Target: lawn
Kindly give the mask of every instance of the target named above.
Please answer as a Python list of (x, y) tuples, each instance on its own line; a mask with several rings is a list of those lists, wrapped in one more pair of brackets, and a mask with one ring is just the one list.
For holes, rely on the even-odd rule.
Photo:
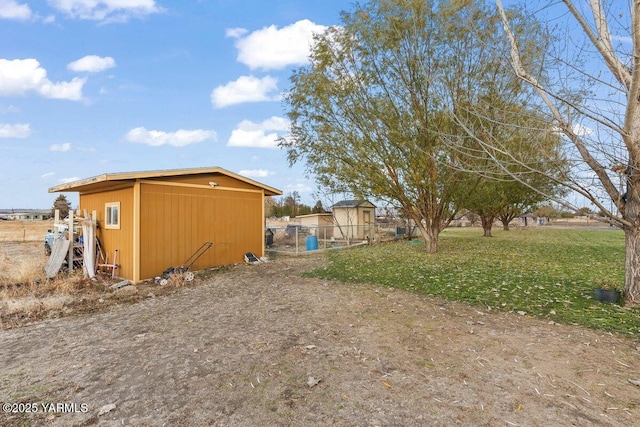
[(508, 311), (538, 317), (559, 323), (580, 325), (640, 338), (640, 307), (632, 308), (598, 302), (594, 298), (595, 282), (605, 279), (623, 286), (624, 268), (624, 234), (617, 230), (570, 230), (546, 229), (502, 231), (496, 230), (493, 238), (483, 238), (479, 229), (445, 229), (441, 234), (438, 254), (428, 255), (424, 253), (424, 244), (419, 240), (397, 242), (328, 253), (329, 266), (309, 273), (311, 276), (353, 282), (372, 283), (465, 302), (490, 310)]

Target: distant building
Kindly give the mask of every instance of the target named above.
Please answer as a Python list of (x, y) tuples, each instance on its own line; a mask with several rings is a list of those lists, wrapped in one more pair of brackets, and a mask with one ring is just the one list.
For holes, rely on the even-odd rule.
[(371, 238), (372, 228), (375, 221), (375, 205), (366, 200), (345, 200), (339, 202), (332, 206), (333, 215), (335, 222), (334, 235), (336, 238), (340, 236), (350, 239), (360, 239)]
[(0, 218), (8, 220), (16, 220), (35, 221), (39, 221), (46, 220), (51, 218), (51, 214), (50, 210), (34, 210), (26, 212), (8, 212), (0, 213)]
[(317, 234), (319, 238), (328, 239), (334, 237), (334, 219), (332, 213), (313, 213), (315, 214), (301, 215), (296, 217), (302, 227), (306, 227), (312, 230)]

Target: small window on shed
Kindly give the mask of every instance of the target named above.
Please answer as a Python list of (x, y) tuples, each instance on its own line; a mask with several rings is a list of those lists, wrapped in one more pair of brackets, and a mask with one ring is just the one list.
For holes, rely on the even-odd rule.
[(114, 202), (110, 203), (105, 203), (105, 228), (110, 229), (120, 229), (120, 202)]

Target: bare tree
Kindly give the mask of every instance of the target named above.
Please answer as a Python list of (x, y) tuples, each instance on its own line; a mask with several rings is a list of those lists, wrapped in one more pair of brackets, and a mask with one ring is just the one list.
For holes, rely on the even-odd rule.
[[(547, 8), (563, 7), (571, 19), (564, 28), (556, 21), (550, 35), (566, 43), (563, 51), (548, 48), (544, 69), (538, 68), (526, 59), (521, 38), (522, 30), (505, 11), (500, 0), (496, 0), (510, 45), (510, 63), (517, 76), (531, 87), (552, 118), (557, 131), (565, 136), (569, 154), (575, 155), (573, 173), (562, 181), (564, 185), (586, 198), (602, 212), (610, 223), (624, 229), (626, 245), (625, 274), (625, 297), (628, 303), (640, 300), (640, 9), (640, 1), (620, 2), (597, 0), (577, 3), (571, 0), (563, 0), (558, 4), (542, 6), (536, 13), (545, 13)], [(572, 21), (579, 31), (570, 31), (569, 26)], [(563, 206), (578, 210), (578, 208), (562, 201)], [(621, 9), (622, 3), (628, 7)]]

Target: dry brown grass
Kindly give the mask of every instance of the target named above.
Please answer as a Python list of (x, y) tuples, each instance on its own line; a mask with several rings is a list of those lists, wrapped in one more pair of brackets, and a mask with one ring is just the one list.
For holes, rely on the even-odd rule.
[(0, 328), (2, 328), (2, 317), (44, 318), (50, 313), (59, 313), (64, 311), (79, 298), (96, 297), (104, 292), (104, 287), (83, 278), (82, 271), (75, 271), (70, 275), (61, 275), (54, 279), (47, 279), (44, 270), (47, 258), (43, 253), (41, 242), (11, 242), (1, 241), (0, 246)]
[(18, 221), (0, 220), (0, 242), (10, 242), (43, 241), (45, 235), (48, 230), (53, 228), (53, 220), (39, 221)]
[(54, 318), (80, 313), (85, 313), (103, 310), (111, 305), (129, 303), (143, 299), (150, 293), (154, 295), (172, 294), (177, 288), (194, 284), (199, 280), (186, 281), (181, 273), (170, 276), (166, 287), (151, 283), (147, 285), (137, 285), (134, 292), (119, 289), (112, 289), (111, 285), (120, 279), (113, 279), (108, 275), (99, 274), (94, 280), (84, 279), (82, 270), (77, 269), (70, 274), (61, 273), (54, 279), (46, 279), (44, 269), (47, 259), (44, 253), (42, 241), (22, 242), (14, 242), (0, 241), (0, 330), (27, 324), (41, 319)]
[[(28, 317), (39, 316), (43, 313), (59, 311), (72, 302), (77, 294), (84, 292), (91, 286), (91, 282), (82, 276), (82, 272), (78, 271), (69, 276), (61, 276), (54, 279), (47, 279), (41, 264), (30, 259), (15, 263), (14, 273), (4, 277), (0, 281), (0, 312), (10, 315), (18, 314)], [(0, 252), (0, 263), (3, 256)]]
[(0, 246), (0, 285), (27, 284), (41, 281), (45, 276), (41, 257), (36, 258), (27, 256), (22, 256), (15, 251), (14, 247), (10, 247)]

